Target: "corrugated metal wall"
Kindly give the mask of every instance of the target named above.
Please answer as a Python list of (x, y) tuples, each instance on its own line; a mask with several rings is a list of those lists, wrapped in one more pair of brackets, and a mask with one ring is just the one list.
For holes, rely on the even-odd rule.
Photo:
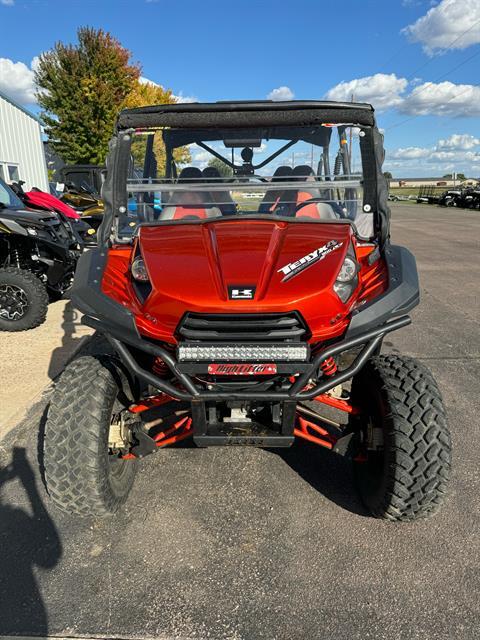
[(0, 163), (13, 163), (19, 166), (20, 179), (25, 181), (24, 189), (29, 190), (34, 186), (48, 192), (48, 180), (40, 126), (39, 122), (0, 95)]

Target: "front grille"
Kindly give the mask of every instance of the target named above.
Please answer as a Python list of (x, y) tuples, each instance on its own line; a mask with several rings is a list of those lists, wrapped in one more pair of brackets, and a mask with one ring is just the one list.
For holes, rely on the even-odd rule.
[(207, 314), (187, 313), (183, 318), (177, 330), (179, 336), (190, 341), (237, 341), (241, 342), (262, 341), (298, 342), (308, 339), (308, 328), (301, 317), (297, 312), (285, 314), (281, 313), (261, 314)]

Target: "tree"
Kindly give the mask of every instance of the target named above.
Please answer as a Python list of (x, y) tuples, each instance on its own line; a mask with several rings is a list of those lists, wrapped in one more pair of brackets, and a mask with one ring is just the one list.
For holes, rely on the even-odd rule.
[(51, 146), (68, 163), (102, 164), (105, 160), (109, 141), (118, 112), (138, 83), (140, 65), (130, 63), (130, 52), (107, 32), (87, 27), (82, 27), (77, 30), (78, 44), (70, 45), (57, 42), (52, 50), (42, 54), (35, 72), (35, 82), (38, 88), (36, 97), (43, 110), (42, 117)]
[[(122, 108), (134, 108), (148, 105), (161, 104), (170, 104), (178, 102), (171, 91), (151, 82), (143, 82), (136, 80), (132, 90), (123, 103)], [(161, 132), (156, 132), (153, 145), (153, 149), (157, 163), (157, 174), (162, 177), (165, 173), (165, 165), (166, 155)], [(132, 153), (136, 166), (143, 167), (145, 155), (145, 136), (139, 136), (133, 139), (132, 146)], [(173, 153), (174, 159), (177, 165), (185, 164), (191, 161), (191, 157), (188, 147), (179, 147)]]
[[(463, 181), (467, 179), (464, 173), (456, 173), (455, 176), (456, 180)], [(442, 177), (446, 179), (451, 179), (453, 178), (453, 174), (451, 173), (450, 173), (443, 176)]]
[(214, 157), (210, 159), (207, 166), (213, 167), (219, 171), (220, 177), (230, 177), (234, 174), (232, 168), (227, 165), (221, 160), (218, 158)]
[(391, 180), (393, 177), (391, 172), (387, 171), (386, 170), (383, 174), (384, 176), (387, 180)]

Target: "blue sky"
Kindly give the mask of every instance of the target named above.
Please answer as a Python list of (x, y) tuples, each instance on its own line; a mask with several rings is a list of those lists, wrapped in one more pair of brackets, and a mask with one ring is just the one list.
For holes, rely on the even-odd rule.
[(144, 77), (172, 89), (177, 96), (199, 100), (279, 98), (293, 96), (297, 99), (351, 99), (372, 102), (377, 110), (378, 125), (386, 131), (387, 167), (396, 175), (441, 175), (453, 169), (480, 176), (480, 4), (479, 0), (346, 0), (339, 2), (312, 0), (265, 0), (234, 2), (226, 0), (61, 0), (0, 0), (0, 89), (32, 109), (32, 60), (59, 40), (73, 42), (78, 26), (88, 25), (109, 30), (132, 52), (132, 59), (141, 63)]

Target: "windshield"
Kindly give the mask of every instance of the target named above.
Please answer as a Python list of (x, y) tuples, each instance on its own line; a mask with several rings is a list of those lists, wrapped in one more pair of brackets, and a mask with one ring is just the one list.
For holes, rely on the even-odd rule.
[(0, 178), (0, 208), (6, 207), (11, 208), (21, 208), (23, 205), (20, 199), (16, 195), (10, 187)]
[(207, 219), (233, 218), (243, 216), (275, 216), (293, 221), (352, 222), (361, 237), (370, 238), (373, 234), (373, 211), (371, 205), (364, 203), (362, 165), (359, 141), (366, 133), (360, 128), (347, 125), (322, 125), (313, 126), (242, 129), (207, 129), (203, 130), (175, 129), (137, 129), (132, 137), (129, 175), (126, 186), (128, 206), (118, 222), (118, 235), (123, 238), (131, 236), (139, 223), (192, 223)]

